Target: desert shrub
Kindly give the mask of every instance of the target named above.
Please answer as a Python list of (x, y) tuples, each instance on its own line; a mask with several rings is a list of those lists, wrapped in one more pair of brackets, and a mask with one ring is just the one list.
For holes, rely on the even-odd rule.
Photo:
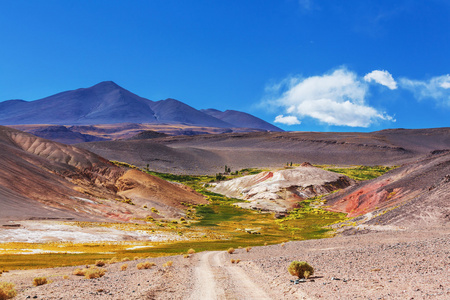
[(15, 285), (11, 283), (5, 282), (0, 282), (0, 300), (3, 300), (10, 299), (16, 296), (17, 293), (14, 287), (15, 287)]
[(142, 258), (137, 256), (132, 259), (134, 260), (138, 260)]
[(283, 243), (285, 242), (281, 243), (281, 247), (285, 247), (285, 243)]
[(63, 279), (69, 279), (69, 276), (67, 275), (65, 275), (64, 274)]
[(121, 271), (123, 271), (127, 270), (128, 266), (128, 264), (123, 264), (121, 267)]
[(299, 278), (308, 278), (312, 275), (314, 274), (314, 269), (307, 262), (301, 261), (294, 261), (289, 265), (288, 270), (291, 275), (296, 276)]
[(194, 254), (195, 252), (195, 250), (191, 248), (186, 252), (189, 254)]
[(226, 251), (230, 254), (232, 254), (236, 251), (235, 250), (234, 248), (230, 248)]
[(189, 258), (190, 257), (189, 254), (184, 254), (183, 257), (185, 258)]
[(108, 262), (109, 264), (113, 264), (118, 262), (120, 261), (116, 258), (118, 257), (115, 257), (111, 258)]
[(101, 267), (105, 265), (106, 264), (104, 260), (98, 260), (95, 262), (95, 266)]
[(245, 248), (247, 253), (248, 252), (251, 250), (251, 246), (250, 248), (249, 246)]
[(45, 278), (47, 277), (37, 277), (33, 279), (33, 284), (34, 286), (38, 286), (43, 285), (48, 283), (47, 279)]
[(131, 260), (127, 257), (126, 257), (122, 259), (122, 262), (130, 261)]
[(173, 265), (173, 261), (168, 261), (162, 265), (164, 266), (162, 267), (169, 267)]
[(267, 246), (268, 243), (266, 242), (265, 241), (264, 246)]
[(155, 263), (151, 262), (147, 262), (149, 261), (137, 264), (136, 268), (140, 270), (143, 269), (150, 269), (151, 267), (156, 265)]
[(85, 269), (85, 278), (90, 279), (99, 278), (105, 275), (106, 271), (106, 270), (102, 268), (98, 268), (94, 267), (94, 268)]
[(235, 259), (231, 259), (230, 261), (233, 265), (235, 263)]
[(238, 264), (241, 260), (240, 259), (236, 259), (235, 263)]
[(80, 276), (85, 276), (85, 270), (88, 270), (86, 269), (80, 269), (78, 268), (73, 271), (73, 275)]

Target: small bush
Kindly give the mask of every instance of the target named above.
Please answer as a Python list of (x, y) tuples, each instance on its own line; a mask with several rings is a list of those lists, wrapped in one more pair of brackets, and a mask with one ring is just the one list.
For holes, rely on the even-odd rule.
[(105, 275), (106, 271), (106, 270), (102, 268), (98, 268), (94, 267), (94, 268), (85, 269), (85, 277), (86, 279), (90, 279), (99, 278)]
[(235, 263), (235, 259), (231, 259), (230, 261), (233, 265)]
[(157, 264), (153, 263), (154, 262), (147, 262), (149, 261), (137, 264), (136, 268), (140, 270), (145, 269), (149, 269)]
[(122, 262), (130, 261), (131, 260), (127, 257), (126, 257), (122, 259)]
[(289, 265), (288, 270), (291, 275), (296, 276), (299, 278), (308, 278), (312, 275), (314, 274), (314, 269), (307, 262), (301, 261), (294, 261)]
[(183, 257), (185, 258), (189, 258), (190, 257), (189, 254), (184, 254)]
[(252, 248), (248, 246), (248, 247), (245, 248), (247, 253), (248, 252), (252, 249)]
[(121, 271), (123, 271), (127, 270), (128, 266), (128, 264), (123, 264), (121, 267)]
[(238, 264), (241, 260), (240, 259), (236, 259), (235, 263)]
[(78, 268), (73, 271), (73, 275), (80, 276), (85, 276), (85, 270), (88, 270), (86, 269), (80, 269)]
[(195, 252), (195, 250), (191, 248), (192, 249), (190, 249), (186, 252), (189, 254), (194, 254)]
[(37, 277), (33, 279), (33, 284), (34, 286), (38, 286), (43, 285), (48, 283), (47, 279), (45, 278), (47, 277)]
[(169, 267), (173, 265), (173, 261), (168, 261), (162, 265), (164, 266), (162, 267)]
[(65, 275), (64, 274), (63, 279), (69, 279), (69, 276), (67, 275)]
[(95, 262), (95, 266), (101, 267), (105, 265), (106, 264), (104, 260), (98, 260)]
[(226, 251), (230, 254), (232, 254), (236, 251), (235, 250), (234, 248), (230, 248)]
[(283, 243), (285, 242), (281, 243), (281, 247), (285, 247), (285, 243)]
[(118, 257), (115, 257), (111, 258), (108, 262), (109, 264), (113, 264), (118, 262), (120, 261), (116, 258)]
[(11, 283), (5, 282), (0, 282), (0, 300), (3, 300), (10, 299), (16, 296), (17, 293), (14, 287), (15, 287), (15, 285)]
[(134, 260), (138, 260), (142, 258), (137, 256), (132, 259)]

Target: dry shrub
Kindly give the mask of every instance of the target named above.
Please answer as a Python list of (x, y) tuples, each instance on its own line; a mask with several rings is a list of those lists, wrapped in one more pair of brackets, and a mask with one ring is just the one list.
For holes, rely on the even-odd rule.
[(11, 283), (5, 282), (0, 282), (0, 300), (5, 300), (10, 299), (16, 296), (17, 293), (14, 287), (15, 287), (15, 285)]
[(138, 260), (142, 258), (137, 256), (132, 259), (134, 260)]
[(101, 267), (105, 265), (106, 264), (104, 260), (98, 260), (95, 262), (95, 266)]
[(86, 269), (80, 269), (78, 268), (73, 271), (73, 275), (80, 276), (85, 276), (85, 270), (88, 270)]
[(281, 247), (285, 247), (285, 243), (283, 243), (285, 242), (281, 243)]
[(69, 276), (67, 275), (65, 275), (64, 274), (63, 279), (69, 279)]
[(308, 278), (312, 275), (314, 274), (314, 269), (307, 262), (301, 261), (294, 261), (289, 265), (288, 270), (291, 275), (296, 276), (299, 278)]
[(268, 243), (266, 242), (265, 241), (264, 246), (267, 246)]
[(183, 257), (185, 258), (189, 258), (190, 257), (189, 254), (184, 254)]
[(226, 251), (230, 254), (232, 254), (236, 251), (235, 250), (234, 248), (230, 248)]
[(173, 261), (168, 261), (162, 265), (164, 266), (162, 267), (169, 267), (173, 265)]
[(48, 283), (47, 279), (45, 278), (47, 277), (37, 277), (33, 279), (33, 284), (34, 286), (38, 286), (43, 285)]
[(234, 262), (237, 264), (242, 260), (238, 259)]
[(248, 246), (248, 247), (245, 248), (247, 253), (248, 252), (252, 249), (252, 248)]
[(122, 262), (130, 261), (131, 260), (127, 257), (126, 257), (122, 259)]
[(230, 261), (233, 265), (235, 263), (235, 259), (231, 259)]
[(109, 264), (113, 264), (119, 262), (118, 258), (116, 257), (111, 258), (108, 262)]
[(102, 268), (98, 268), (94, 267), (94, 268), (85, 269), (85, 277), (86, 279), (90, 279), (99, 278), (105, 275), (106, 271), (106, 270)]
[(191, 248), (186, 252), (189, 254), (194, 254), (195, 252), (195, 250)]
[(123, 271), (127, 270), (128, 266), (128, 264), (123, 264), (121, 267), (121, 271)]
[(148, 261), (146, 262), (137, 264), (136, 268), (140, 270), (143, 269), (150, 269), (151, 267), (156, 265), (156, 264), (152, 262), (148, 262)]

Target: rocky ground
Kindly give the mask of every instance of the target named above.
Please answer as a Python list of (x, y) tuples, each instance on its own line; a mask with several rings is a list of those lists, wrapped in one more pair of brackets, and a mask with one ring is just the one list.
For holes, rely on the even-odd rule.
[[(253, 248), (248, 252), (244, 249), (236, 249), (236, 253), (230, 254), (224, 252), (207, 252), (197, 253), (188, 258), (181, 256), (153, 258), (146, 259), (156, 263), (156, 267), (146, 270), (137, 270), (136, 264), (145, 260), (115, 263), (106, 266), (107, 274), (99, 279), (86, 279), (80, 276), (71, 275), (75, 267), (60, 268), (40, 270), (20, 270), (3, 273), (1, 281), (14, 282), (19, 293), (16, 299), (450, 299), (450, 228), (446, 226), (441, 228), (370, 232), (319, 240), (310, 240)], [(295, 278), (287, 273), (287, 267), (292, 260), (301, 260), (309, 262), (315, 269), (315, 275), (305, 282), (295, 282)], [(32, 278), (44, 275), (53, 282), (39, 287), (32, 286)], [(172, 266), (164, 268), (163, 264), (169, 260), (174, 262)], [(120, 267), (125, 263), (129, 264), (127, 271), (121, 271)], [(242, 260), (237, 264), (231, 263), (231, 259)], [(68, 275), (68, 279), (64, 279), (63, 275)]]

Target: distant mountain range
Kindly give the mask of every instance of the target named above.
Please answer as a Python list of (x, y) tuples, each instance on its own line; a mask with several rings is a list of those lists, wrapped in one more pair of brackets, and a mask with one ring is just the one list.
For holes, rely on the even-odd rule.
[(0, 102), (0, 125), (39, 124), (72, 125), (83, 125), (129, 123), (174, 124), (178, 124), (225, 128), (248, 128), (269, 131), (284, 131), (279, 128), (252, 115), (242, 112), (230, 110), (223, 112), (214, 109), (198, 110), (180, 101), (173, 99), (154, 101), (141, 97), (123, 88), (111, 81), (105, 81), (91, 87), (62, 92), (45, 98), (33, 101), (11, 100)]

